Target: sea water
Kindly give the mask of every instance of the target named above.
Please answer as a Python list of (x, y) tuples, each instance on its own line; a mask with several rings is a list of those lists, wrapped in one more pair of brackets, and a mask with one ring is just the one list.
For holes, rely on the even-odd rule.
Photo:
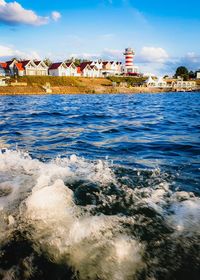
[(199, 279), (200, 265), (200, 93), (164, 93), (160, 94), (108, 95), (59, 95), (37, 96), (0, 96), (0, 279), (9, 280), (37, 279), (124, 280), (148, 280)]

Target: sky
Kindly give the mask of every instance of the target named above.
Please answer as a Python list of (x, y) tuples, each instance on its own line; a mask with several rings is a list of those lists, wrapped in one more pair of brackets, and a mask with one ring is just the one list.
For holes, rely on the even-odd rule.
[(139, 66), (142, 73), (151, 73), (159, 75), (169, 74), (173, 74), (178, 66), (183, 65), (192, 70), (200, 69), (200, 0), (194, 0), (190, 2), (187, 0), (170, 0), (166, 1), (160, 0), (61, 0), (54, 1), (46, 0), (0, 0), (0, 61), (15, 57), (26, 58), (43, 59), (47, 57), (54, 61), (61, 61), (73, 57), (77, 57), (89, 59), (97, 59), (99, 58), (123, 61), (123, 50), (127, 47), (132, 47), (135, 51), (135, 64)]

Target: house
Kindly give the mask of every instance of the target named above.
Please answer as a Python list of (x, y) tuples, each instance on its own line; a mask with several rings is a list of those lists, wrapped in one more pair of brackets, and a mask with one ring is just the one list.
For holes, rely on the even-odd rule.
[(101, 64), (103, 64), (102, 70), (101, 71), (103, 76), (111, 76), (120, 75), (122, 72), (122, 64), (121, 62), (111, 61), (105, 61)]
[(98, 66), (92, 65), (90, 65), (92, 73), (92, 77), (96, 78), (100, 77), (100, 70), (96, 67)]
[(18, 62), (16, 64), (15, 62), (14, 68), (14, 72), (15, 72), (17, 76), (24, 76), (24, 71), (23, 64)]
[(66, 76), (77, 76), (77, 69), (76, 65), (72, 62), (70, 63), (65, 63), (66, 67), (67, 67), (66, 70)]
[(34, 61), (30, 60), (24, 60), (26, 61), (21, 61), (22, 65), (22, 67), (24, 70), (24, 75), (27, 76), (37, 76), (37, 66)]
[(196, 81), (188, 81), (178, 80), (173, 84), (173, 88), (177, 90), (192, 90), (196, 89)]
[(147, 80), (144, 82), (147, 87), (156, 87), (157, 85), (157, 81), (155, 81), (150, 75)]
[(156, 88), (157, 87), (162, 88), (166, 88), (167, 86), (167, 82), (161, 77), (160, 76), (156, 82), (157, 82)]
[(92, 63), (88, 62), (84, 62), (80, 64), (80, 66), (81, 76), (86, 77), (93, 77), (94, 73), (94, 72), (91, 66), (89, 65)]
[(0, 62), (0, 76), (5, 76), (6, 74), (6, 72), (7, 64), (3, 62)]
[(112, 75), (111, 67), (111, 63), (108, 61), (104, 61), (102, 64), (103, 67), (102, 68), (101, 72), (103, 76), (107, 76)]
[(196, 79), (200, 79), (200, 71), (197, 71), (196, 74)]
[(30, 60), (18, 61), (14, 59), (15, 60), (4, 62), (6, 63), (1, 63), (0, 68), (1, 73), (3, 73), (2, 67), (4, 69), (5, 75), (13, 76), (17, 75), (18, 76), (41, 76), (48, 75), (48, 67), (44, 62), (40, 61), (34, 61)]
[(14, 76), (15, 74), (14, 66), (17, 61), (15, 60), (11, 60), (13, 61), (2, 62), (0, 63), (1, 73), (2, 73), (7, 76)]
[(37, 67), (37, 71), (36, 75), (41, 76), (48, 76), (48, 66), (42, 61), (34, 61), (34, 62)]
[(49, 75), (52, 76), (66, 76), (67, 68), (66, 64), (63, 62), (56, 62), (58, 63), (53, 63), (49, 68)]

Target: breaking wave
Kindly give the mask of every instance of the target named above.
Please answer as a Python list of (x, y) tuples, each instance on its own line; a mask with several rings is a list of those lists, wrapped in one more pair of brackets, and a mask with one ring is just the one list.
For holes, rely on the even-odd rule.
[(36, 159), (32, 159), (27, 153), (5, 149), (0, 152), (0, 279), (70, 279), (91, 280), (100, 279), (104, 280), (155, 279), (198, 279), (200, 268), (200, 199), (193, 193), (174, 189), (171, 184), (173, 179), (159, 169), (154, 170), (130, 169), (121, 166), (117, 166), (108, 161), (90, 161), (73, 155), (67, 158), (57, 158), (48, 162), (42, 162)]

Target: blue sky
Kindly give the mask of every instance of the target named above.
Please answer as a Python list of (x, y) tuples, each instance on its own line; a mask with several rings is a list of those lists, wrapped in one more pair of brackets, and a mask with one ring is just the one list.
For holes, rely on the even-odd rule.
[(75, 56), (87, 58), (123, 59), (122, 53), (124, 48), (129, 46), (134, 48), (136, 52), (135, 63), (140, 66), (141, 71), (154, 73), (158, 74), (173, 73), (177, 66), (182, 64), (194, 70), (200, 68), (200, 0), (194, 0), (190, 3), (185, 0), (169, 1), (156, 0), (152, 1), (146, 0), (142, 1), (138, 0), (59, 0), (55, 1), (39, 0), (30, 1), (26, 0), (0, 0), (0, 60), (15, 56), (42, 58), (49, 57), (54, 61), (66, 59), (71, 56)]

